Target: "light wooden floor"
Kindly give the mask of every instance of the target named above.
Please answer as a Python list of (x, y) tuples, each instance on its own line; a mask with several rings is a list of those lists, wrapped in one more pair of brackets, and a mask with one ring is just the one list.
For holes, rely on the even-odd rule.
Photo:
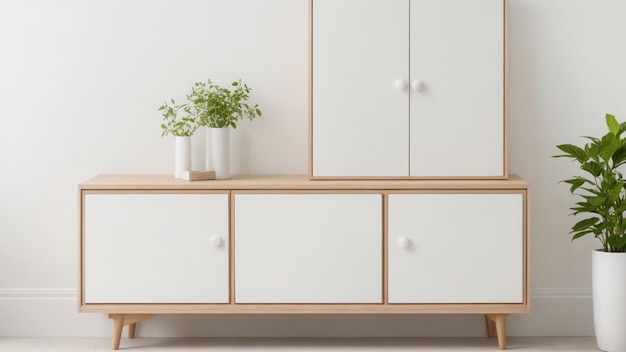
[[(397, 352), (464, 351), (475, 352), (479, 351), (498, 352), (496, 339), (480, 338), (424, 338), (380, 339), (376, 338), (366, 339), (220, 339), (199, 338), (195, 339), (185, 338), (138, 338), (131, 340), (123, 337), (120, 350), (143, 352), (162, 351), (199, 351), (222, 352), (310, 352), (327, 351), (350, 352), (383, 351)], [(94, 352), (111, 351), (111, 338), (20, 338), (0, 337), (0, 352), (76, 352), (81, 351)], [(549, 352), (556, 351), (598, 351), (593, 337), (543, 337), (521, 338), (509, 337), (508, 342), (509, 351)]]

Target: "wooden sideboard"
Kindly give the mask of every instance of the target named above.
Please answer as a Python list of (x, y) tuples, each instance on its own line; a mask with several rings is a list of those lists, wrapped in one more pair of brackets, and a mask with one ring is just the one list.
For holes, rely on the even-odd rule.
[(79, 185), (79, 217), (80, 251), (79, 312), (107, 313), (114, 322), (113, 349), (119, 348), (123, 326), (129, 325), (129, 337), (134, 337), (136, 323), (159, 314), (187, 313), (206, 314), (383, 314), (460, 313), (485, 315), (488, 336), (497, 334), (499, 347), (506, 349), (505, 317), (510, 314), (527, 312), (529, 308), (528, 251), (529, 208), (527, 183), (515, 175), (506, 180), (309, 180), (307, 176), (237, 176), (227, 180), (188, 182), (166, 175), (99, 175)]

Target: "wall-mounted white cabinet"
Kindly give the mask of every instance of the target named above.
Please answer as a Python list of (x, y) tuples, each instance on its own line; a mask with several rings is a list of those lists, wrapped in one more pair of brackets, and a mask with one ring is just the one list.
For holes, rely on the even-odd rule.
[(235, 303), (382, 303), (382, 194), (235, 194), (235, 210), (234, 244), (235, 252)]
[(227, 194), (206, 194), (120, 193), (116, 192), (104, 193), (95, 192), (84, 194), (82, 219), (83, 227), (82, 244), (83, 284), (83, 300), (85, 304), (143, 303), (229, 303), (229, 200)]
[(523, 193), (511, 193), (403, 194), (390, 194), (388, 203), (389, 269), (389, 303), (521, 303), (524, 299), (524, 198)]
[(507, 177), (505, 148), (505, 0), (311, 0), (312, 12), (311, 105), (311, 178), (353, 178), (357, 177), (390, 178), (503, 178)]

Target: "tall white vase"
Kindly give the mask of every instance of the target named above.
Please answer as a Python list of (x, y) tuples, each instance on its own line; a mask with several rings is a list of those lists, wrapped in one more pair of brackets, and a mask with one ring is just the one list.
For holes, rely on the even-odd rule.
[(614, 352), (626, 352), (626, 274), (626, 253), (605, 252), (601, 250), (594, 250), (592, 254), (592, 278), (593, 300), (593, 308), (595, 331), (596, 338), (599, 349), (603, 351)]
[(182, 178), (183, 172), (191, 170), (191, 137), (187, 137), (175, 136), (175, 178)]
[(214, 128), (206, 127), (206, 171), (215, 171), (216, 175), (216, 179), (230, 179), (230, 144), (229, 140), (230, 128)]

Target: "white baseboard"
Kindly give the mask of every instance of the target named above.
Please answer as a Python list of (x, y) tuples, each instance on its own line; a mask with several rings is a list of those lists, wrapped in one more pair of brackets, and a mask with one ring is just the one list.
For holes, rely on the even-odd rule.
[[(484, 319), (479, 315), (166, 315), (147, 320), (138, 326), (138, 335), (146, 337), (426, 337), (454, 337), (485, 336)], [(105, 314), (78, 313), (77, 294), (74, 288), (0, 289), (0, 336), (41, 337), (107, 337), (111, 335), (112, 323)], [(507, 332), (509, 336), (594, 336), (593, 327), (591, 289), (587, 287), (573, 287), (551, 288), (532, 288), (530, 314), (511, 315), (507, 320)]]
[(77, 296), (77, 290), (73, 288), (40, 288), (36, 289), (28, 288), (12, 288), (4, 289), (0, 288), (0, 301), (13, 300), (13, 301), (26, 300), (76, 300)]

